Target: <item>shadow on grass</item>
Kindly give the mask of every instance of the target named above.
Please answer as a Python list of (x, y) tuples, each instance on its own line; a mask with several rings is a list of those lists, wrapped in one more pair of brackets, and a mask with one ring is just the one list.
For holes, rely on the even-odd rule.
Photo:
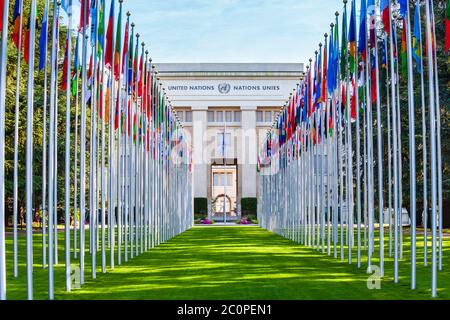
[[(196, 227), (164, 244), (104, 274), (100, 272), (101, 256), (97, 255), (97, 279), (91, 280), (91, 257), (86, 254), (86, 284), (80, 289), (66, 294), (64, 286), (64, 265), (58, 265), (55, 270), (55, 291), (57, 299), (150, 299), (184, 300), (209, 299), (283, 299), (287, 300), (306, 299), (430, 299), (430, 269), (418, 265), (418, 289), (414, 291), (409, 290), (409, 249), (405, 244), (404, 259), (400, 265), (400, 284), (394, 284), (392, 277), (392, 259), (386, 258), (386, 276), (382, 283), (382, 290), (367, 290), (366, 259), (362, 260), (362, 269), (356, 268), (356, 250), (353, 251), (353, 265), (333, 258), (256, 227), (222, 227), (208, 228)], [(34, 259), (35, 264), (34, 281), (36, 299), (47, 299), (47, 271), (42, 269), (40, 237), (35, 235)], [(20, 276), (17, 280), (11, 277), (13, 263), (8, 263), (8, 299), (25, 299), (26, 285), (24, 256), (20, 255)], [(448, 271), (440, 272), (438, 281), (440, 298), (449, 298), (450, 276)], [(60, 262), (63, 262), (64, 238), (60, 235)], [(12, 242), (8, 239), (8, 262), (12, 262)], [(22, 255), (25, 251), (25, 240), (21, 239), (19, 248)], [(448, 265), (448, 249), (444, 257), (444, 264)], [(375, 252), (373, 264), (377, 263), (378, 252)], [(418, 257), (423, 254), (422, 248), (418, 248)], [(109, 263), (109, 251), (106, 262)]]

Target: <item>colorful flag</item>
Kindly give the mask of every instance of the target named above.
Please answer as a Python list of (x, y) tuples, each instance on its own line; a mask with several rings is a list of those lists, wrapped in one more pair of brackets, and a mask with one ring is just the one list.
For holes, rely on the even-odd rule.
[(445, 17), (445, 31), (446, 29), (445, 36), (445, 52), (448, 54), (450, 50), (450, 0), (446, 0)]
[(324, 56), (323, 61), (322, 80), (322, 86), (321, 90), (322, 96), (321, 101), (324, 103), (328, 102), (327, 101), (327, 80), (328, 64), (327, 49), (328, 51), (326, 40), (325, 42), (324, 50), (323, 54)]
[[(30, 14), (28, 18), (27, 29), (26, 27), (25, 36), (25, 40), (23, 44), (24, 56), (26, 63), (29, 64), (29, 56), (30, 40), (30, 36), (31, 12), (32, 8), (30, 8)], [(37, 5), (35, 9), (37, 11)], [(37, 17), (37, 12), (36, 14)]]
[(367, 51), (366, 45), (367, 39), (367, 13), (366, 0), (361, 0), (360, 22), (359, 34), (358, 53), (362, 55), (363, 61), (366, 61)]
[(341, 52), (340, 61), (341, 61), (340, 65), (341, 79), (345, 79), (346, 75), (348, 59), (347, 53), (348, 49), (347, 34), (346, 27), (347, 29), (347, 8), (345, 4), (344, 9), (344, 11), (342, 19), (342, 37)]
[(400, 16), (403, 18), (407, 17), (406, 16), (407, 11), (407, 7), (408, 3), (407, 5), (408, 0), (398, 0), (398, 2), (400, 6)]
[(98, 23), (97, 18), (97, 0), (93, 0), (91, 3), (90, 8), (91, 21), (90, 28), (91, 35), (90, 36), (90, 41), (91, 47), (94, 47), (95, 45), (96, 39), (95, 35), (97, 30)]
[(374, 1), (376, 0), (368, 0), (367, 7), (368, 13), (370, 18), (369, 21), (369, 27), (370, 25), (369, 32), (369, 43), (371, 49), (375, 48), (375, 38), (376, 18), (376, 7)]
[(113, 42), (113, 31), (114, 27), (113, 23), (114, 5), (114, 0), (112, 0), (111, 3), (110, 13), (107, 32), (106, 37), (106, 45), (105, 60), (105, 64), (107, 68), (112, 68), (112, 64), (113, 56), (112, 58)]
[(401, 74), (405, 79), (407, 76), (407, 71), (408, 73), (407, 64), (407, 51), (406, 26), (406, 22), (404, 18), (403, 21), (402, 39), (401, 46), (401, 51), (400, 60)]
[(79, 27), (79, 31), (86, 27), (86, 29), (89, 25), (90, 14), (89, 10), (90, 6), (90, 0), (81, 0), (80, 20)]
[(0, 32), (2, 31), (3, 27), (3, 17), (4, 9), (5, 3), (4, 5), (4, 0), (0, 0)]
[(39, 71), (41, 71), (44, 69), (46, 62), (47, 51), (48, 33), (48, 8), (46, 3), (46, 5), (42, 22), (40, 38), (39, 43), (40, 54), (39, 63)]
[(384, 25), (384, 29), (387, 34), (389, 34), (390, 30), (390, 15), (389, 10), (390, 0), (381, 0), (380, 5), (382, 20)]
[(121, 73), (120, 66), (121, 61), (120, 60), (120, 56), (122, 32), (122, 5), (120, 5), (118, 19), (116, 37), (115, 51), (114, 62), (114, 72), (116, 81), (118, 81)]
[(349, 69), (351, 74), (355, 73), (356, 71), (356, 17), (356, 7), (355, 0), (353, 0), (352, 3), (352, 8), (350, 21), (348, 37), (349, 45)]
[(412, 55), (414, 59), (416, 62), (416, 69), (418, 73), (422, 73), (422, 67), (421, 46), (421, 32), (420, 11), (420, 6), (417, 2), (415, 8), (414, 26), (414, 30), (412, 38), (412, 49), (413, 47)]
[(125, 71), (127, 67), (126, 65), (127, 59), (128, 50), (129, 34), (129, 19), (128, 17), (127, 22), (125, 28), (123, 51), (122, 62), (122, 71), (121, 69), (122, 74), (125, 74)]
[(99, 14), (98, 33), (98, 40), (99, 46), (98, 51), (99, 51), (98, 55), (100, 56), (102, 51), (104, 50), (104, 16), (105, 0), (101, 0), (99, 3)]
[(13, 26), (14, 24), (12, 36), (13, 42), (18, 50), (20, 46), (19, 42), (21, 25), (22, 9), (22, 0), (16, 0), (15, 2), (13, 16)]
[(67, 89), (67, 85), (68, 75), (67, 71), (68, 67), (68, 57), (69, 45), (68, 47), (69, 41), (68, 42), (70, 34), (71, 33), (68, 33), (66, 41), (66, 46), (64, 58), (62, 74), (61, 83), (61, 89), (62, 91), (66, 91)]

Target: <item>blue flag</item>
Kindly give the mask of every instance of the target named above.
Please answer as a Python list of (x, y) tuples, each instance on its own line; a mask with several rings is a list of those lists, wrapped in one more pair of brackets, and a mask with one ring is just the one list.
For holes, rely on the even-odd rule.
[(48, 9), (47, 5), (46, 5), (43, 19), (41, 28), (41, 32), (39, 44), (40, 53), (39, 62), (39, 72), (42, 71), (45, 66), (46, 62), (47, 54), (47, 50), (48, 32), (47, 27), (48, 29)]
[(358, 51), (364, 58), (364, 61), (366, 58), (366, 52), (367, 32), (367, 13), (366, 0), (361, 0), (360, 22), (359, 36)]
[(421, 33), (420, 12), (420, 6), (416, 3), (415, 11), (414, 26), (414, 30), (412, 40), (412, 48), (413, 46), (412, 54), (415, 61), (416, 61), (417, 67), (416, 69), (418, 73), (422, 73), (422, 67), (421, 46)]

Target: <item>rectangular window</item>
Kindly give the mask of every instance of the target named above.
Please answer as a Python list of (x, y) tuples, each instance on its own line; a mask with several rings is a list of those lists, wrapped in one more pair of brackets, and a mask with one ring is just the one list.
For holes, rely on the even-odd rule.
[(232, 111), (226, 111), (226, 121), (227, 123), (231, 123), (232, 121)]
[(214, 186), (219, 186), (219, 175), (218, 173), (214, 173), (213, 178), (214, 176)]
[(208, 122), (212, 123), (215, 122), (214, 112), (212, 111), (208, 111)]
[(262, 123), (263, 121), (263, 111), (257, 111), (256, 117), (257, 115), (257, 121), (258, 123)]
[(192, 123), (192, 111), (186, 111), (185, 113), (185, 117), (184, 121), (188, 123)]
[(266, 111), (265, 114), (265, 122), (267, 123), (271, 123), (272, 121), (272, 112), (270, 111)]
[(236, 123), (240, 123), (241, 121), (241, 111), (235, 111), (234, 114), (234, 122)]
[(217, 122), (220, 122), (218, 123), (224, 122), (223, 113), (223, 111), (217, 111), (216, 114), (216, 118)]
[(233, 175), (232, 173), (228, 173), (227, 176), (227, 185), (228, 187), (232, 187), (232, 181)]

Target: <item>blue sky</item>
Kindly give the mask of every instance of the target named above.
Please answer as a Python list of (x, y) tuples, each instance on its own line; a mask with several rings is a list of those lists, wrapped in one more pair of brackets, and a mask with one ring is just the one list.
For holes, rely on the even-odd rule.
[(124, 0), (124, 12), (128, 11), (132, 13), (132, 21), (136, 23), (136, 28), (149, 48), (154, 62), (158, 63), (165, 62), (305, 62), (313, 56), (325, 32), (329, 32), (329, 25), (334, 19), (335, 10), (342, 11), (342, 0), (175, 0)]

